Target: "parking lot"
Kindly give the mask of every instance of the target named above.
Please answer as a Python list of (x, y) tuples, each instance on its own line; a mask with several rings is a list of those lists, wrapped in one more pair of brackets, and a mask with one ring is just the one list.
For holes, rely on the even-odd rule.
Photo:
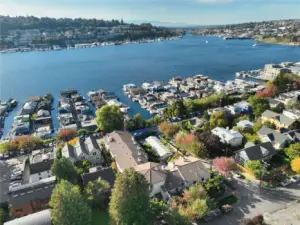
[[(12, 158), (8, 160), (0, 160), (0, 202), (5, 202), (9, 199), (8, 198), (7, 194), (9, 190), (9, 186), (17, 186), (23, 183), (24, 181), (23, 171), (22, 165), (26, 157), (27, 156), (21, 156), (16, 158)], [(12, 178), (15, 181), (11, 181)]]

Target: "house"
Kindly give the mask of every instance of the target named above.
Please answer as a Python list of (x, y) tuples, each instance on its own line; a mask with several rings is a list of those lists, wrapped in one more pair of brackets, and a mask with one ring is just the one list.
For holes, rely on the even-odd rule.
[(164, 166), (158, 163), (150, 162), (142, 164), (135, 166), (134, 168), (135, 170), (140, 173), (144, 175), (150, 186), (150, 195), (151, 197), (161, 192), (161, 185), (162, 187), (165, 183), (168, 172), (164, 169)]
[(291, 142), (295, 142), (295, 143), (300, 141), (300, 130), (294, 130), (296, 131), (291, 131), (287, 133), (286, 134), (289, 139)]
[(284, 148), (287, 144), (289, 142), (289, 138), (285, 135), (278, 132), (265, 126), (263, 126), (258, 132), (259, 137), (260, 137), (263, 142), (270, 142), (272, 143), (274, 148), (278, 150), (280, 150)]
[(220, 138), (221, 142), (228, 144), (229, 144), (232, 146), (238, 146), (242, 144), (243, 138), (243, 137), (238, 131), (230, 130), (220, 127), (215, 127), (211, 132)]
[(52, 192), (55, 187), (56, 183), (56, 176), (51, 176), (53, 177), (43, 179), (38, 181), (26, 184), (16, 187), (10, 189), (8, 193), (8, 201), (11, 206), (12, 214), (15, 217), (20, 217), (40, 211), (49, 208), (48, 203), (51, 197)]
[(244, 101), (236, 103), (232, 106), (229, 106), (228, 108), (230, 111), (232, 115), (243, 114), (250, 114), (251, 112), (251, 107), (249, 103)]
[(271, 142), (266, 142), (264, 143), (248, 147), (243, 149), (236, 152), (234, 157), (237, 163), (241, 164), (239, 165), (243, 165), (249, 160), (267, 160), (271, 159), (272, 156), (276, 154), (276, 151)]
[(168, 201), (171, 197), (172, 193), (173, 194), (179, 193), (191, 185), (198, 182), (204, 182), (208, 180), (211, 176), (210, 172), (208, 171), (199, 159), (192, 157), (181, 157), (169, 163), (164, 169), (168, 172), (165, 183), (161, 188), (161, 192), (165, 201)]
[(73, 147), (70, 144), (66, 143), (62, 150), (62, 156), (68, 159), (73, 163), (80, 161), (86, 160), (90, 162), (93, 165), (98, 165), (102, 164), (104, 160), (101, 154), (101, 151), (97, 142), (96, 143), (96, 139), (92, 137), (90, 137), (83, 139), (79, 138)]
[(271, 108), (283, 109), (284, 107), (284, 103), (281, 102), (281, 101), (271, 98), (267, 98), (268, 101)]
[(99, 178), (108, 182), (109, 183), (111, 188), (113, 187), (115, 180), (115, 174), (112, 169), (111, 167), (105, 168), (100, 167), (102, 166), (98, 166), (96, 167), (90, 168), (88, 173), (84, 173), (82, 176), (83, 184), (85, 188), (87, 186), (89, 182), (96, 180)]
[(51, 167), (53, 163), (56, 156), (55, 152), (53, 148), (49, 148), (51, 149), (45, 149), (32, 151), (31, 155), (29, 159), (29, 172), (30, 176), (29, 178), (29, 182), (35, 182), (52, 176), (51, 171)]
[(110, 152), (111, 156), (115, 159), (118, 170), (121, 172), (125, 169), (127, 169), (148, 162), (148, 158), (147, 155), (135, 140), (133, 136), (128, 132), (124, 131), (115, 131), (111, 133), (106, 135), (104, 139), (105, 146)]
[(193, 117), (195, 118), (190, 119), (189, 122), (195, 129), (198, 128), (202, 127), (205, 123), (206, 121), (207, 123), (207, 120), (203, 118)]
[(146, 143), (147, 143), (152, 147), (152, 151), (159, 155), (160, 159), (165, 160), (170, 157), (172, 156), (172, 152), (164, 145), (162, 143), (156, 136), (151, 136), (145, 139)]
[(23, 216), (25, 217), (15, 219), (4, 223), (4, 225), (52, 225), (51, 220), (51, 211), (50, 209), (46, 209), (29, 215)]
[(283, 110), (282, 114), (292, 119), (299, 120), (300, 118), (300, 110)]
[(239, 121), (237, 124), (237, 128), (238, 127), (242, 129), (248, 128), (252, 128), (254, 124), (251, 122), (247, 120), (241, 120), (243, 121)]
[(267, 110), (261, 115), (261, 119), (263, 123), (268, 121), (275, 124), (277, 127), (278, 128), (285, 128), (289, 129), (295, 122), (296, 120), (286, 116), (282, 114), (279, 114), (275, 112), (268, 110)]

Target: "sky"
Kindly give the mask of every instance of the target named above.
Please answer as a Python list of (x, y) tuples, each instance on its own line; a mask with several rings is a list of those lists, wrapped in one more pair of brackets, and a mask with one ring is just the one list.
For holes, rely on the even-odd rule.
[(75, 18), (79, 17), (83, 18), (112, 19), (122, 19), (126, 22), (144, 22), (148, 21), (167, 22), (177, 24), (202, 25), (230, 24), (234, 23), (280, 19), (300, 18), (300, 0), (0, 0), (0, 15), (21, 16), (31, 15), (39, 17), (66, 17)]

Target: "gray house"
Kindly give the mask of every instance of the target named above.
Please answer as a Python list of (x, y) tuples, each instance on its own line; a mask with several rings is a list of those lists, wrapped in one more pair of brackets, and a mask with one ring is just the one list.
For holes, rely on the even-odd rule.
[(290, 140), (288, 136), (280, 133), (276, 131), (265, 126), (263, 126), (258, 132), (259, 137), (260, 137), (263, 142), (270, 142), (272, 143), (274, 148), (278, 150), (283, 149), (287, 144)]

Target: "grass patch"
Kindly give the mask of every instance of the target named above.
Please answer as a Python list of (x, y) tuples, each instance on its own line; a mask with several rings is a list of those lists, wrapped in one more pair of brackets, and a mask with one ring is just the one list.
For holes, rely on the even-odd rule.
[(92, 213), (92, 225), (109, 225), (109, 216), (108, 212), (100, 210), (98, 211), (94, 210)]
[(232, 205), (238, 201), (238, 198), (236, 196), (232, 195), (231, 195), (229, 196), (228, 196), (220, 200), (219, 201), (218, 203), (219, 207), (220, 207), (227, 204)]

